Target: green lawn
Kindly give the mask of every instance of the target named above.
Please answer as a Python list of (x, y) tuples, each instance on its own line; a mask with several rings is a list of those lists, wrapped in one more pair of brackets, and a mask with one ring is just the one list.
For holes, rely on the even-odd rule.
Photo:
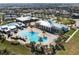
[(58, 18), (57, 21), (64, 24), (74, 24), (75, 22), (75, 21), (69, 18)]
[(76, 29), (72, 29), (66, 33), (64, 34), (68, 35), (72, 35)]
[(1, 24), (1, 23), (0, 21), (0, 25), (5, 25), (6, 24), (13, 22), (16, 22), (13, 20), (9, 20), (7, 21), (3, 21), (3, 23)]
[(18, 55), (18, 54), (22, 55), (26, 55), (29, 54), (27, 55), (31, 54), (30, 49), (30, 48), (25, 47), (19, 44), (20, 45), (11, 45), (11, 43), (6, 41), (3, 42), (5, 43), (0, 43), (0, 49), (8, 48), (7, 49), (7, 50), (14, 53)]
[(72, 38), (69, 42), (64, 44), (66, 50), (64, 51), (59, 51), (58, 50), (57, 55), (79, 55), (79, 30)]

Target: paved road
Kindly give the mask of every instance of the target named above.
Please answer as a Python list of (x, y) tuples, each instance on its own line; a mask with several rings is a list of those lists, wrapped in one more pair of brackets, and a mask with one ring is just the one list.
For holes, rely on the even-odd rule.
[(79, 19), (72, 19), (76, 21), (76, 26), (79, 27)]

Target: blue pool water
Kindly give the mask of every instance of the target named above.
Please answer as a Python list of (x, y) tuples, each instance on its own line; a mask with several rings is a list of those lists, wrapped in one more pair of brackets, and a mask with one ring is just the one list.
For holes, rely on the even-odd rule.
[[(21, 36), (23, 38), (28, 38), (30, 41), (39, 42), (39, 38), (41, 37), (37, 36), (40, 34), (37, 32), (32, 32), (22, 31), (18, 33), (20, 37)], [(45, 38), (42, 38), (43, 42), (46, 42), (47, 41), (47, 37), (43, 37)]]

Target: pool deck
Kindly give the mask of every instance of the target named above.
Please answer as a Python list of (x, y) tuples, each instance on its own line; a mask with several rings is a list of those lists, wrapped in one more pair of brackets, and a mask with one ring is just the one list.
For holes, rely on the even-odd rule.
[[(54, 40), (58, 38), (58, 35), (56, 35), (46, 32), (45, 36), (48, 38), (46, 42), (42, 42), (43, 45), (46, 45), (51, 43), (55, 41)], [(39, 36), (42, 37), (43, 37), (42, 30), (36, 28), (32, 28), (32, 29), (30, 27), (27, 28), (23, 30), (27, 30), (25, 31), (29, 32), (32, 30), (34, 30), (32, 31), (40, 33)], [(39, 43), (38, 41), (37, 44)], [(21, 29), (21, 31), (22, 31), (22, 30)]]
[[(46, 32), (45, 36), (48, 38), (46, 42), (42, 42), (42, 45), (48, 45), (53, 42), (54, 42), (54, 40), (58, 38), (58, 35), (56, 35)], [(23, 30), (19, 30), (18, 32), (22, 31), (27, 30), (25, 31), (30, 32), (32, 29), (33, 31), (36, 32), (40, 33), (39, 36), (43, 37), (42, 30), (35, 28), (30, 29), (32, 28), (28, 27)], [(25, 42), (21, 40), (17, 40), (19, 43), (23, 45), (27, 43), (31, 43), (30, 42), (29, 40), (25, 40), (27, 41)], [(16, 41), (10, 38), (7, 38), (7, 37), (6, 35), (6, 40), (11, 41)], [(13, 34), (13, 36), (18, 36), (18, 33), (17, 34)], [(39, 44), (39, 42), (35, 43), (38, 44)]]

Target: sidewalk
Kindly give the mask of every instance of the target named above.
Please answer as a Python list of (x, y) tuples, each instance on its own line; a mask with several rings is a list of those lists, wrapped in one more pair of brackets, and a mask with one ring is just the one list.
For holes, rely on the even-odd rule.
[(77, 29), (69, 38), (65, 41), (66, 43), (70, 41), (70, 40), (76, 33), (79, 29)]

